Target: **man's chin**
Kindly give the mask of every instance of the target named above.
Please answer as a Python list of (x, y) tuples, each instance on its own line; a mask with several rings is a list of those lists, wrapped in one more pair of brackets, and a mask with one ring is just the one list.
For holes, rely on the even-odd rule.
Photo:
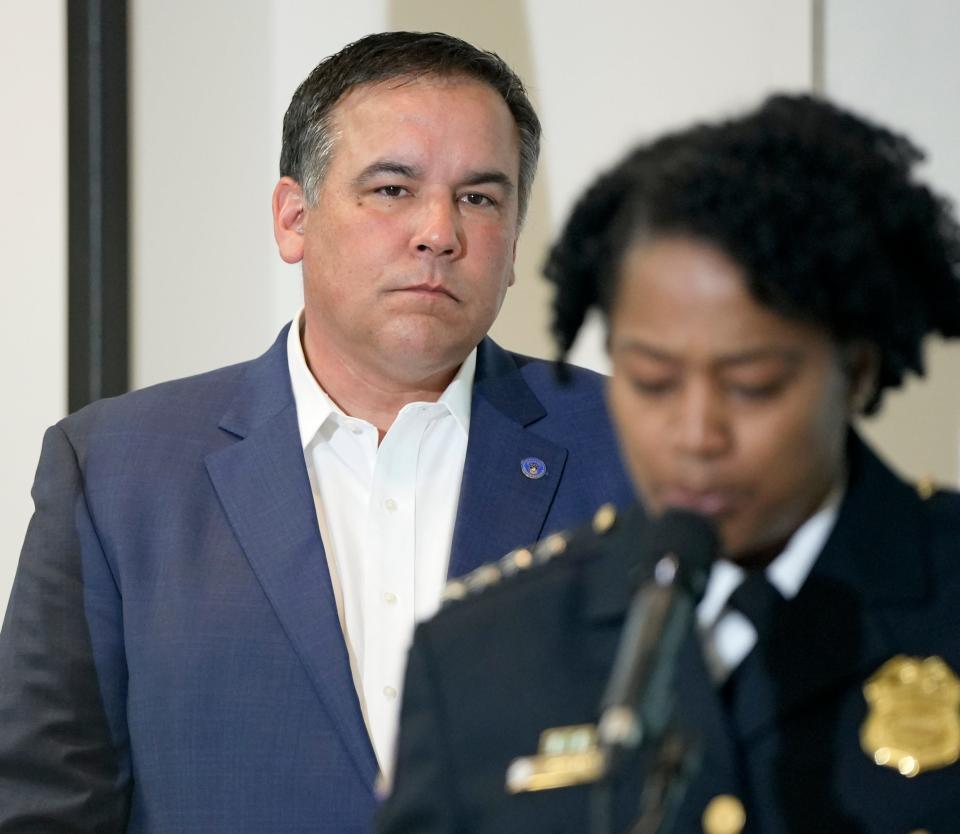
[(434, 387), (436, 379), (446, 379), (444, 386), (453, 378), (474, 346), (469, 344), (442, 345), (434, 341), (418, 342), (404, 341), (386, 345), (382, 354), (382, 360), (385, 368), (394, 380), (412, 385), (427, 383)]

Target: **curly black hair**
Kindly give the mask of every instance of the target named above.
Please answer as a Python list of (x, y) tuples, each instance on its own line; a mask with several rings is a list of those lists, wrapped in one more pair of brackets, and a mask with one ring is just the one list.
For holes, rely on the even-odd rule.
[(786, 317), (809, 322), (825, 329), (838, 343), (864, 339), (877, 347), (880, 365), (875, 389), (863, 412), (876, 412), (885, 389), (901, 384), (907, 370), (923, 375), (923, 339), (934, 331), (948, 338), (960, 336), (960, 230), (948, 201), (914, 179), (913, 170), (925, 155), (905, 137), (814, 97), (777, 95), (746, 116), (714, 124), (701, 124), (640, 146), (596, 181), (576, 204), (561, 236), (549, 253), (544, 272), (556, 286), (552, 329), (562, 359), (568, 352), (589, 308), (596, 306), (607, 315), (614, 300), (623, 256), (633, 242), (666, 235), (687, 235), (713, 244), (730, 256), (745, 272), (750, 293), (759, 303)]

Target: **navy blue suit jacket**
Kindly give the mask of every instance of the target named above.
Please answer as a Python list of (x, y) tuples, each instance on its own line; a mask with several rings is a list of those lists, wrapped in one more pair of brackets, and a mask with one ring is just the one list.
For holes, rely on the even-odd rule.
[[(355, 694), (301, 448), (285, 352), (286, 328), (268, 353), (253, 361), (96, 403), (48, 430), (33, 490), (36, 511), (29, 527), (0, 641), (0, 832), (246, 832), (346, 834), (368, 830), (375, 804), (376, 763)], [(449, 574), (458, 575), (503, 552), (584, 520), (601, 501), (627, 502), (631, 497), (602, 401), (600, 377), (577, 370), (569, 386), (558, 386), (549, 363), (515, 356), (486, 339), (479, 348), (468, 446)], [(541, 458), (547, 469), (542, 479), (525, 478), (520, 463), (526, 457)]]

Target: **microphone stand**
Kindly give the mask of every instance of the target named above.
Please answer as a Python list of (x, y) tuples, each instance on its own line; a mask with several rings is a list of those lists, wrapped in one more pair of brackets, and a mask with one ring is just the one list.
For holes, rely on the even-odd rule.
[[(672, 731), (659, 742), (654, 760), (646, 775), (640, 799), (638, 816), (627, 830), (628, 834), (658, 834), (682, 800), (688, 783), (696, 771), (698, 763), (695, 748), (687, 742), (679, 732)], [(613, 832), (613, 790), (612, 779), (606, 778), (595, 784), (590, 796), (590, 812), (591, 832)]]
[[(659, 834), (681, 802), (688, 784), (698, 769), (699, 761), (698, 751), (678, 729), (672, 728), (658, 740), (655, 754), (643, 780), (643, 788), (638, 805), (638, 815), (626, 831), (630, 834)], [(607, 769), (603, 778), (595, 784), (590, 796), (590, 818), (592, 834), (613, 834), (613, 769)]]
[(655, 760), (644, 781), (644, 788), (641, 795), (639, 816), (628, 830), (630, 834), (658, 834), (681, 802), (689, 780), (696, 767), (695, 752), (679, 732), (671, 731), (660, 741)]
[(603, 777), (593, 786), (590, 799), (591, 834), (613, 834), (613, 782), (628, 753), (655, 745), (654, 761), (644, 782), (640, 815), (629, 830), (629, 834), (655, 834), (682, 797), (687, 778), (697, 765), (691, 752), (677, 731), (667, 731), (674, 717), (676, 660), (683, 642), (693, 627), (695, 602), (702, 593), (714, 541), (711, 534), (681, 560), (673, 550), (666, 550), (656, 564), (652, 579), (639, 588), (628, 611), (609, 682), (601, 702), (601, 714), (597, 732), (599, 750), (603, 758)]

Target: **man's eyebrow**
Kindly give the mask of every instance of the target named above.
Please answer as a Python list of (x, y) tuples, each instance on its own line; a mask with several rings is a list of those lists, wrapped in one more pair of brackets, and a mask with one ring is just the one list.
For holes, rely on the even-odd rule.
[(494, 169), (493, 170), (469, 172), (462, 181), (461, 185), (467, 187), (471, 186), (492, 184), (501, 186), (506, 192), (512, 192), (515, 187), (511, 178), (504, 172), (500, 170)]
[[(423, 177), (423, 171), (420, 167), (388, 159), (381, 159), (374, 162), (365, 167), (353, 180), (354, 186), (361, 186), (370, 180), (383, 175), (392, 175), (413, 180)], [(508, 193), (515, 191), (515, 186), (510, 176), (501, 170), (497, 169), (469, 171), (460, 182), (460, 187), (468, 187), (491, 184), (500, 186)]]
[(422, 175), (422, 170), (418, 167), (391, 160), (385, 159), (376, 161), (365, 167), (354, 179), (354, 185), (360, 185), (378, 176), (386, 174), (398, 176), (408, 179), (416, 179)]

